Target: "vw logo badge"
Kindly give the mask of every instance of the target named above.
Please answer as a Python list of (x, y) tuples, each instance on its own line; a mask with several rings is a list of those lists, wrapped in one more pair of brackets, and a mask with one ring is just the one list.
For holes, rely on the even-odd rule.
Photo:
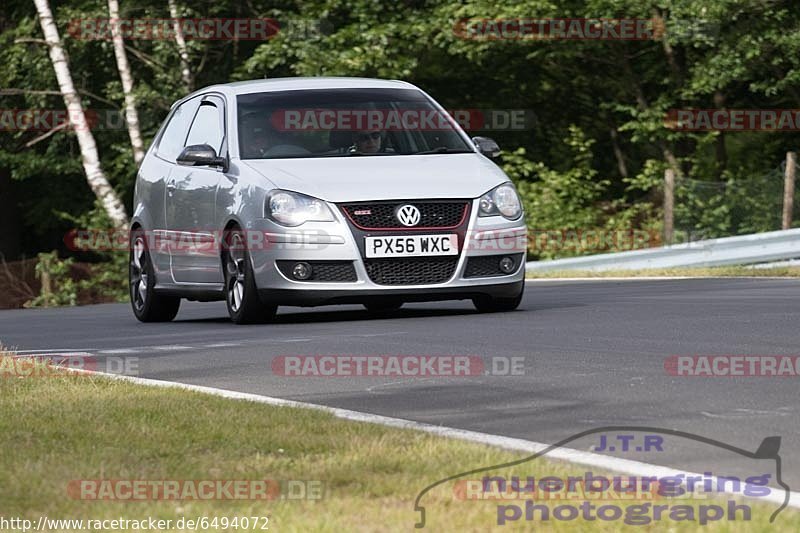
[(419, 209), (412, 205), (407, 204), (399, 207), (396, 212), (396, 217), (400, 223), (407, 227), (416, 226), (420, 221), (421, 216)]

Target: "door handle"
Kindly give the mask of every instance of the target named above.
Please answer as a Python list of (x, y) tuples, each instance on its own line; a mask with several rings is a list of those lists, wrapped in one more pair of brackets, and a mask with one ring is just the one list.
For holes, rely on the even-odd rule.
[(166, 187), (167, 191), (170, 195), (175, 191), (176, 187), (176, 183), (175, 179), (170, 179), (167, 183)]

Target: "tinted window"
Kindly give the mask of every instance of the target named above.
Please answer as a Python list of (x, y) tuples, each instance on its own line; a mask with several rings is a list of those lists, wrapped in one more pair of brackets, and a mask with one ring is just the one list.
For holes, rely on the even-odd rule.
[(187, 146), (201, 144), (207, 144), (214, 148), (218, 154), (220, 153), (223, 139), (223, 116), (222, 109), (214, 101), (204, 101), (200, 106), (191, 127), (186, 143)]
[(445, 112), (439, 111), (432, 101), (421, 91), (413, 89), (315, 89), (311, 90), (279, 91), (249, 94), (237, 96), (237, 114), (240, 155), (243, 159), (336, 157), (357, 155), (376, 156), (394, 156), (419, 154), (470, 153), (475, 151), (460, 134), (454, 120)]
[(189, 127), (200, 102), (200, 98), (195, 98), (180, 105), (171, 116), (162, 136), (159, 143), (157, 151), (159, 156), (174, 162), (184, 147), (184, 142), (186, 138)]

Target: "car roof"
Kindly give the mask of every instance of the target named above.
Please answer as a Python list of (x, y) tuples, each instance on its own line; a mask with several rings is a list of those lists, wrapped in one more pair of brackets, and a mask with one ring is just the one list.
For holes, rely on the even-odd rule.
[(313, 89), (340, 88), (384, 88), (407, 89), (418, 89), (413, 85), (405, 81), (352, 77), (288, 77), (280, 78), (242, 81), (224, 84), (213, 85), (195, 91), (180, 100), (182, 101), (203, 93), (214, 92), (222, 93), (230, 96), (262, 92)]

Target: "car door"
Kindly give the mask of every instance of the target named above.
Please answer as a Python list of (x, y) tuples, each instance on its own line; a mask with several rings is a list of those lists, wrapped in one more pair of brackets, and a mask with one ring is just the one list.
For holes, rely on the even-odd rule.
[[(174, 280), (180, 283), (222, 283), (222, 273), (219, 251), (216, 245), (215, 234), (217, 230), (215, 218), (215, 201), (217, 188), (223, 173), (222, 168), (207, 166), (186, 166), (175, 164), (166, 184), (165, 208), (167, 228), (170, 234), (171, 269)], [(207, 144), (216, 150), (217, 154), (226, 154), (225, 113), (224, 100), (215, 94), (202, 97), (191, 124), (184, 146)]]
[(149, 240), (151, 247), (150, 251), (154, 266), (159, 275), (159, 279), (163, 279), (161, 272), (166, 278), (171, 276), (169, 241), (165, 213), (165, 205), (166, 187), (175, 166), (177, 157), (183, 150), (190, 126), (199, 106), (201, 99), (197, 97), (181, 103), (172, 111), (160, 136), (154, 151), (155, 156), (152, 160), (152, 165), (148, 165), (148, 172), (151, 176), (148, 181), (146, 195), (147, 207), (150, 214), (153, 234)]

